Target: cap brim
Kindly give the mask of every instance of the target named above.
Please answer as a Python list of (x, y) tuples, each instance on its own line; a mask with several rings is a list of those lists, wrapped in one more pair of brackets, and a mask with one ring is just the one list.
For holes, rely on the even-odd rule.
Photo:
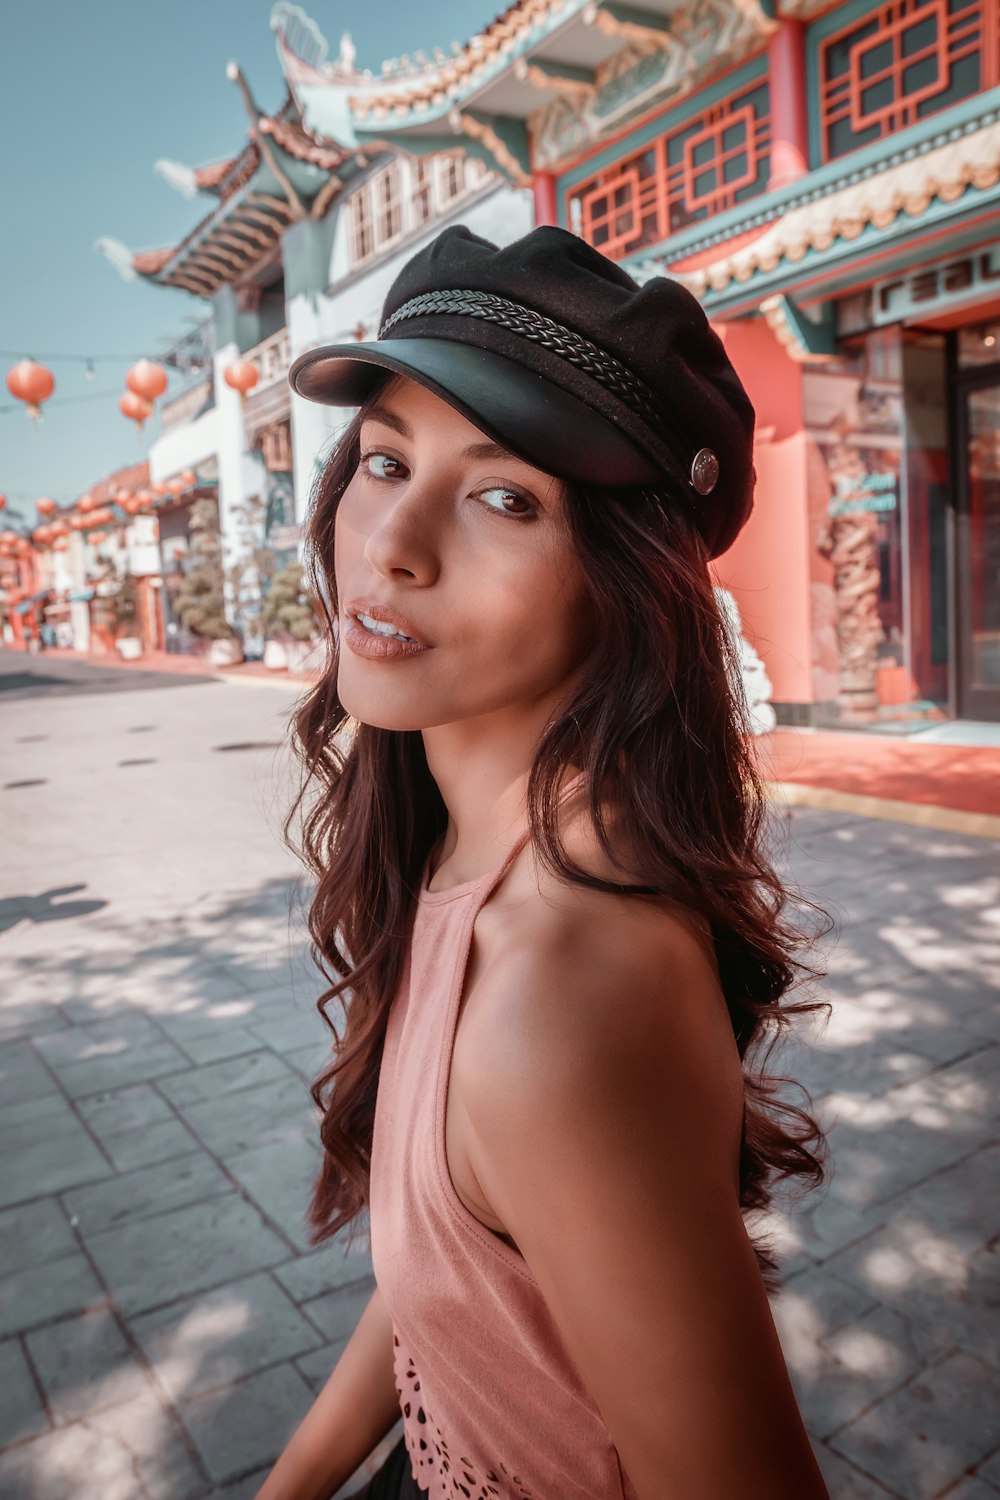
[(390, 371), (411, 378), (433, 392), (493, 439), (544, 471), (560, 478), (617, 487), (651, 484), (662, 478), (662, 470), (600, 413), (538, 374), (490, 350), (450, 340), (414, 337), (320, 347), (295, 359), (287, 377), (294, 392), (308, 400), (335, 406), (360, 406)]

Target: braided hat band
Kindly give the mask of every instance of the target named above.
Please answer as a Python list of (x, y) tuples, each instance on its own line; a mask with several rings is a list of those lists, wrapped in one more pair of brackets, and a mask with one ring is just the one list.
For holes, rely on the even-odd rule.
[(402, 319), (437, 313), (455, 313), (480, 318), (506, 328), (550, 349), (597, 380), (652, 424), (661, 420), (651, 391), (644, 382), (617, 359), (586, 338), (532, 309), (497, 295), (470, 289), (425, 292), (404, 303), (381, 326), (378, 337), (383, 338)]
[(563, 480), (620, 490), (650, 486), (664, 504), (681, 503), (715, 557), (728, 548), (753, 507), (753, 407), (721, 339), (695, 298), (677, 281), (655, 276), (640, 285), (620, 266), (571, 231), (547, 224), (501, 246), (461, 224), (445, 227), (401, 266), (385, 298), (376, 339), (317, 346), (299, 355), (288, 375), (298, 396), (330, 405), (357, 406), (368, 399), (389, 370), (421, 383), (508, 449)]
[[(382, 340), (401, 320), (435, 314), (457, 314), (471, 316), (501, 326), (546, 348), (583, 371), (631, 408), (634, 412), (653, 427), (668, 427), (676, 440), (687, 441), (682, 431), (658, 405), (649, 386), (620, 360), (587, 338), (529, 307), (498, 295), (473, 289), (432, 290), (413, 297), (396, 309), (382, 324), (377, 337)], [(718, 476), (718, 461), (709, 449), (701, 449), (692, 463), (689, 483), (702, 497), (711, 491)]]

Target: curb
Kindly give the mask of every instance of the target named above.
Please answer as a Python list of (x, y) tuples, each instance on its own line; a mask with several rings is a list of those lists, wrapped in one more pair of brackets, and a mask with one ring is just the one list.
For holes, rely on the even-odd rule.
[(792, 782), (765, 781), (764, 785), (768, 797), (775, 805), (800, 806), (843, 812), (862, 817), (886, 820), (948, 832), (1000, 840), (1000, 816), (967, 812), (925, 803), (915, 803), (844, 792)]

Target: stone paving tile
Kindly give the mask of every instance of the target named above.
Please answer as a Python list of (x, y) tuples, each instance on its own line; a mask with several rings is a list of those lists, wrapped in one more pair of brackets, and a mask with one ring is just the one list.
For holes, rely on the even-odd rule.
[(24, 1041), (4, 1044), (0, 1061), (0, 1107), (4, 1108), (26, 1102), (32, 1102), (44, 1095), (60, 1095), (59, 1087), (34, 1050), (31, 1043)]
[(260, 1048), (259, 1039), (245, 1026), (229, 1025), (217, 1030), (211, 1030), (199, 1035), (175, 1036), (177, 1043), (195, 1065), (204, 1065), (254, 1052)]
[(838, 1454), (833, 1452), (823, 1442), (814, 1442), (813, 1447), (832, 1500), (887, 1500), (905, 1500), (905, 1498), (888, 1489), (869, 1476), (864, 1474)]
[(60, 1082), (72, 1098), (80, 1098), (104, 1092), (112, 1088), (153, 1079), (188, 1067), (188, 1060), (182, 1052), (165, 1038), (149, 1045), (131, 1048), (121, 1056), (114, 1055), (94, 1057), (66, 1065), (58, 1070)]
[(52, 1320), (104, 1302), (107, 1296), (96, 1278), (85, 1256), (78, 1250), (71, 1254), (42, 1264), (25, 1266), (4, 1278), (0, 1285), (0, 1336), (36, 1327)]
[(999, 1492), (992, 1486), (985, 1483), (976, 1477), (967, 1477), (955, 1488), (947, 1491), (947, 1500), (995, 1500)]
[(85, 1422), (76, 1422), (0, 1454), (0, 1496), (8, 1500), (119, 1500), (200, 1500), (208, 1487), (197, 1464), (192, 1459), (178, 1425), (148, 1391), (114, 1408), (92, 1414)]
[(250, 1022), (250, 1028), (263, 1044), (281, 1053), (312, 1045), (320, 1056), (329, 1048), (330, 1034), (316, 1011), (293, 1011), (290, 1007), (287, 1014), (271, 1020)]
[(326, 1344), (306, 1355), (296, 1358), (294, 1364), (316, 1394), (326, 1382), (336, 1365), (349, 1339), (343, 1338), (332, 1343)]
[(794, 1362), (797, 1358), (806, 1363), (821, 1340), (864, 1314), (878, 1304), (875, 1294), (863, 1287), (843, 1281), (819, 1266), (812, 1266), (787, 1280), (779, 1293), (770, 1297), (770, 1307), (787, 1359)]
[(14, 1039), (54, 1033), (69, 1026), (70, 1022), (53, 1003), (51, 999), (40, 996), (36, 999), (6, 1004), (0, 1010), (0, 1033), (6, 1046)]
[(0, 1342), (0, 1448), (48, 1429), (49, 1422), (19, 1340), (10, 1339)]
[(258, 1470), (253, 1474), (229, 1484), (212, 1489), (207, 1500), (255, 1500), (258, 1493), (270, 1471), (269, 1466)]
[(80, 1226), (89, 1251), (126, 1318), (189, 1294), (223, 1284), (286, 1259), (288, 1245), (263, 1222), (255, 1208), (234, 1193), (130, 1223), (104, 1233), (88, 1234), (84, 1225)]
[(962, 1352), (955, 1352), (873, 1407), (830, 1440), (830, 1447), (910, 1500), (933, 1500), (997, 1447), (1000, 1437), (1000, 1371)]
[(976, 1470), (977, 1476), (984, 1482), (991, 1484), (1000, 1491), (1000, 1445), (999, 1447), (978, 1465)]
[(269, 1275), (262, 1273), (226, 1285), (211, 1292), (188, 1298), (130, 1320), (130, 1329), (171, 1397), (178, 1400), (233, 1383), (240, 1377), (313, 1350), (323, 1342), (322, 1337)]
[(232, 1183), (207, 1153), (198, 1151), (117, 1175), (104, 1181), (64, 1193), (63, 1200), (67, 1212), (78, 1220), (82, 1230), (88, 1233), (96, 1233), (134, 1219), (146, 1218), (232, 1191)]
[(350, 1338), (375, 1289), (375, 1281), (373, 1276), (359, 1283), (327, 1293), (302, 1305), (302, 1311), (321, 1332), (327, 1342), (331, 1343)]
[(148, 1017), (136, 1012), (118, 1018), (87, 1025), (77, 1025), (49, 1036), (35, 1038), (34, 1046), (57, 1074), (72, 1064), (104, 1058), (122, 1058), (132, 1049), (155, 1045), (165, 1040), (162, 1034)]
[(303, 1253), (310, 1248), (306, 1217), (313, 1181), (321, 1160), (319, 1150), (312, 1140), (299, 1136), (227, 1157), (227, 1169), (253, 1201), (272, 1222), (280, 1226), (286, 1237)]
[(313, 1252), (283, 1263), (273, 1268), (273, 1274), (296, 1302), (302, 1303), (328, 1292), (364, 1279), (371, 1274), (371, 1259), (365, 1236), (360, 1234), (351, 1251), (347, 1252), (346, 1241), (340, 1238), (322, 1245)]
[(54, 1419), (62, 1424), (131, 1399), (145, 1386), (146, 1377), (109, 1309), (99, 1310), (61, 1321), (26, 1336), (25, 1343)]
[(852, 1323), (821, 1340), (812, 1357), (810, 1378), (805, 1378), (796, 1370), (791, 1370), (803, 1418), (809, 1431), (826, 1441), (865, 1412), (876, 1401), (892, 1393), (923, 1368), (923, 1360), (907, 1320), (886, 1307), (878, 1304)]
[(196, 1150), (198, 1142), (157, 1091), (148, 1083), (137, 1083), (80, 1100), (78, 1106), (81, 1114), (120, 1172), (160, 1162)]
[(296, 1073), (269, 1084), (265, 1084), (254, 1090), (251, 1109), (246, 1096), (241, 1093), (226, 1095), (182, 1108), (180, 1112), (202, 1142), (214, 1153), (225, 1158), (268, 1144), (303, 1136), (315, 1137), (316, 1127), (307, 1088)]
[(76, 1187), (83, 1182), (96, 1182), (111, 1175), (111, 1166), (81, 1126), (66, 1101), (56, 1094), (4, 1110), (0, 1123), (0, 1208)]
[(269, 1050), (257, 1051), (202, 1065), (160, 1080), (157, 1088), (175, 1107), (182, 1108), (288, 1077), (291, 1071), (279, 1057)]
[(213, 1480), (220, 1483), (245, 1474), (248, 1469), (272, 1464), (311, 1404), (312, 1394), (305, 1380), (290, 1363), (271, 1367), (227, 1388), (181, 1401), (179, 1410), (184, 1424), (194, 1441)]
[(77, 1251), (76, 1238), (66, 1216), (53, 1199), (44, 1199), (0, 1212), (0, 1276), (25, 1266), (35, 1266)]

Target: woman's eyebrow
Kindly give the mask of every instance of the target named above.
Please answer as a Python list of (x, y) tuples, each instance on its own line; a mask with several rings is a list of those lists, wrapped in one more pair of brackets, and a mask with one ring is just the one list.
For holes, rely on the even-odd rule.
[[(527, 467), (532, 467), (529, 463), (501, 445), (491, 441), (470, 444), (457, 456), (475, 460), (503, 460), (521, 464)], [(379, 421), (404, 437), (412, 440), (413, 432), (407, 423), (389, 407), (374, 405), (366, 411), (365, 420)]]

